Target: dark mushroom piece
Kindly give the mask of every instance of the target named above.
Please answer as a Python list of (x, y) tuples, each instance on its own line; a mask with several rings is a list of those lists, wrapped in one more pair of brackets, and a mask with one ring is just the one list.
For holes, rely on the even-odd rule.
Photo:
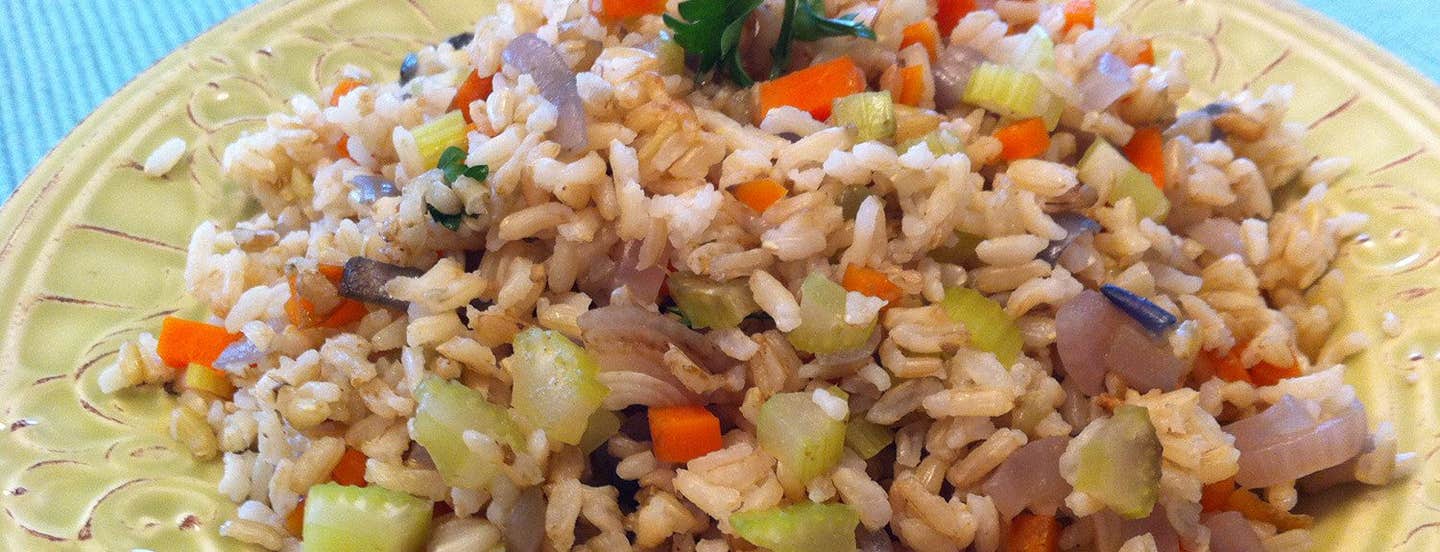
[(345, 264), (339, 288), (340, 295), (349, 298), (396, 309), (404, 309), (408, 306), (407, 302), (390, 297), (384, 290), (386, 283), (397, 277), (418, 277), (425, 272), (419, 269), (395, 265), (359, 256), (350, 258)]

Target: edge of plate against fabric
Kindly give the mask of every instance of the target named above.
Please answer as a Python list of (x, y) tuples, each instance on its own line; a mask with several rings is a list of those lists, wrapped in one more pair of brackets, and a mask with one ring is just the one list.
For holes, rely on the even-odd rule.
[[(180, 274), (189, 233), (201, 218), (235, 219), (243, 212), (244, 192), (216, 177), (223, 146), (295, 92), (315, 92), (346, 62), (368, 66), (382, 79), (405, 51), (460, 29), (474, 19), (473, 3), (436, 0), (293, 0), (250, 7), (158, 62), (100, 106), (38, 164), (0, 211), (0, 391), (0, 504), (0, 541), (16, 549), (161, 547), (206, 550), (240, 548), (216, 535), (216, 528), (235, 508), (214, 490), (218, 464), (196, 462), (166, 435), (165, 420), (171, 400), (159, 389), (135, 390), (111, 398), (98, 392), (94, 369), (112, 361), (119, 342), (156, 327), (158, 318), (173, 311), (197, 316), (200, 310), (180, 292)], [(1411, 68), (1356, 34), (1287, 0), (1135, 0), (1115, 4), (1110, 11), (1136, 16), (1140, 30), (1160, 32), (1160, 45), (1216, 54), (1208, 79), (1197, 79), (1197, 88), (1209, 93), (1252, 79), (1261, 85), (1299, 77), (1320, 67), (1328, 74), (1315, 88), (1339, 83), (1359, 90), (1328, 104), (1300, 101), (1294, 119), (1313, 124), (1327, 154), (1361, 151), (1355, 172), (1335, 186), (1334, 206), (1393, 215), (1371, 225), (1368, 242), (1350, 247), (1341, 265), (1351, 278), (1349, 328), (1376, 335), (1380, 310), (1415, 316), (1400, 335), (1368, 349), (1350, 378), (1377, 418), (1396, 420), (1403, 448), (1420, 452), (1424, 466), (1415, 478), (1386, 488), (1332, 492), (1304, 508), (1324, 515), (1316, 535), (1322, 550), (1435, 549), (1440, 540), (1440, 488), (1436, 486), (1435, 437), (1423, 432), (1437, 422), (1433, 374), (1440, 361), (1440, 331), (1424, 327), (1422, 314), (1440, 306), (1434, 282), (1440, 280), (1440, 195), (1416, 186), (1440, 177), (1440, 91)], [(137, 160), (173, 134), (188, 139), (191, 155), (164, 180), (147, 179), (136, 170)], [(1361, 137), (1386, 146), (1377, 153), (1352, 143), (1354, 132), (1374, 128), (1407, 138), (1393, 145), (1380, 136)], [(1197, 35), (1211, 21), (1227, 21), (1233, 29), (1267, 30), (1280, 36)], [(1406, 231), (1393, 212), (1417, 212), (1430, 220)], [(1269, 42), (1305, 45), (1306, 49), (1267, 49)], [(1424, 375), (1412, 386), (1404, 370)], [(386, 18), (366, 16), (384, 8)]]

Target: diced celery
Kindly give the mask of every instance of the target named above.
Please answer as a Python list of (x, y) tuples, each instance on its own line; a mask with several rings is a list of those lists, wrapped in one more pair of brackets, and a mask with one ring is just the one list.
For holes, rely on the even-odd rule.
[(467, 130), (465, 121), (462, 114), (458, 110), (449, 112), (444, 115), (410, 130), (427, 168), (434, 167), (438, 164), (442, 152), (450, 146), (465, 148)]
[(822, 504), (810, 502), (805, 502), (785, 507), (736, 513), (731, 516), (730, 523), (738, 535), (753, 545), (776, 552), (835, 552), (856, 550), (855, 530), (859, 522), (858, 513), (850, 506), (842, 504)]
[(1052, 131), (1056, 128), (1064, 108), (1063, 102), (1048, 91), (1037, 76), (1012, 67), (986, 62), (977, 67), (968, 81), (962, 97), (963, 101), (987, 109), (1004, 117), (1016, 120), (1041, 117), (1046, 124), (1047, 130)]
[(617, 434), (622, 424), (620, 416), (610, 410), (599, 409), (592, 414), (587, 422), (585, 432), (580, 438), (579, 447), (587, 455), (605, 444), (607, 440)]
[(586, 423), (610, 391), (598, 380), (598, 365), (587, 351), (556, 331), (531, 328), (516, 335), (512, 343), (514, 350), (511, 366), (513, 380), (511, 402), (516, 412), (533, 426), (543, 429), (549, 438), (568, 444), (578, 444), (586, 428)]
[(911, 143), (938, 129), (939, 124), (944, 121), (943, 116), (931, 110), (900, 104), (894, 106), (896, 117), (896, 126), (894, 141), (900, 144)]
[(186, 367), (181, 385), (185, 388), (204, 392), (210, 395), (224, 399), (230, 399), (234, 391), (234, 387), (224, 372), (202, 364), (192, 362)]
[(945, 245), (930, 252), (929, 256), (939, 262), (954, 264), (970, 268), (978, 266), (979, 260), (976, 249), (983, 238), (965, 231), (956, 231), (955, 242), (950, 245)]
[(813, 478), (829, 471), (838, 463), (843, 453), (846, 434), (846, 423), (832, 418), (813, 401), (812, 393), (795, 392), (775, 394), (762, 405), (756, 424), (756, 434), (761, 447), (779, 461), (779, 473), (782, 484), (789, 488), (801, 488)]
[(1131, 519), (1140, 519), (1149, 516), (1158, 498), (1161, 473), (1161, 446), (1146, 408), (1132, 405), (1118, 406), (1111, 417), (1095, 421), (1076, 438), (1080, 441), (1074, 489), (1084, 492), (1105, 504), (1121, 516)]
[(1054, 43), (1046, 29), (1040, 25), (1034, 25), (1023, 35), (1015, 38), (1021, 42), (1012, 57), (1012, 65), (1021, 69), (1029, 71), (1055, 68), (1056, 64), (1054, 49)]
[(408, 552), (424, 550), (431, 530), (432, 503), (421, 498), (375, 486), (362, 487), (344, 486), (334, 483), (326, 483), (311, 487), (305, 499), (302, 537), (305, 552)]
[(1112, 203), (1126, 197), (1131, 198), (1139, 216), (1163, 223), (1168, 214), (1170, 206), (1168, 199), (1156, 185), (1150, 175), (1132, 166), (1131, 170), (1124, 173), (1116, 180), (1112, 192), (1111, 199)]
[(853, 129), (856, 142), (863, 142), (888, 139), (894, 136), (896, 128), (895, 106), (889, 91), (866, 92), (849, 95), (835, 100), (832, 111), (832, 121), (834, 125)]
[(1127, 197), (1131, 198), (1139, 215), (1162, 223), (1166, 219), (1170, 205), (1164, 193), (1154, 183), (1150, 175), (1138, 169), (1115, 148), (1102, 139), (1097, 138), (1083, 156), (1077, 166), (1077, 175), (1080, 181), (1094, 188), (1112, 203)]
[(973, 289), (962, 287), (947, 288), (941, 306), (951, 319), (964, 325), (970, 336), (971, 345), (981, 350), (993, 353), (1001, 363), (1008, 367), (1015, 362), (1021, 351), (1023, 340), (1018, 328), (1000, 304)]
[(868, 460), (890, 445), (894, 440), (894, 433), (889, 427), (871, 422), (861, 417), (857, 417), (848, 422), (845, 443), (862, 458)]
[(875, 194), (868, 186), (860, 185), (846, 187), (842, 192), (838, 202), (842, 210), (843, 217), (848, 220), (854, 219), (863, 201)]
[(488, 436), (504, 446), (519, 447), (523, 439), (519, 430), (505, 409), (488, 401), (481, 393), (458, 382), (429, 377), (421, 381), (414, 393), (418, 401), (413, 422), (414, 439), (426, 449), (447, 484), (454, 487), (479, 488), (488, 484), (499, 468), (493, 459), (484, 458), (472, 452), (463, 440), (465, 431), (475, 431)]
[(734, 328), (748, 316), (761, 309), (753, 299), (748, 283), (742, 278), (719, 283), (708, 278), (690, 273), (677, 271), (670, 274), (667, 279), (669, 290), (681, 312), (695, 328)]
[(874, 329), (874, 321), (862, 326), (847, 324), (844, 319), (846, 308), (846, 290), (822, 274), (813, 273), (802, 283), (800, 305), (801, 324), (786, 336), (791, 344), (800, 350), (818, 354), (832, 353), (856, 349), (866, 342)]

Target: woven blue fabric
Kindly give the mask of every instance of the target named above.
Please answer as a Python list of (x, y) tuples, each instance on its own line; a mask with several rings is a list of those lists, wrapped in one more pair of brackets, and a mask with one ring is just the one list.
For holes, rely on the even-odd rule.
[[(253, 2), (249, 0), (0, 0), (0, 198), (5, 198), (46, 152), (88, 113), (146, 67), (190, 39)], [(1300, 0), (1354, 28), (1435, 79), (1440, 77), (1440, 41), (1433, 29), (1440, 20), (1440, 3), (1433, 0)]]

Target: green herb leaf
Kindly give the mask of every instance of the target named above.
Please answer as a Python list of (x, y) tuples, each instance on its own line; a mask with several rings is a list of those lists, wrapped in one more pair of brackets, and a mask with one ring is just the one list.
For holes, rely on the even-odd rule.
[(483, 164), (469, 167), (464, 171), (463, 175), (478, 181), (483, 181), (488, 177), (489, 171), (488, 166)]
[(461, 148), (454, 146), (450, 146), (445, 149), (440, 156), (437, 168), (442, 168), (458, 164), (462, 165), (467, 153)]
[(763, 0), (684, 0), (678, 4), (679, 19), (667, 14), (663, 16), (666, 25), (673, 29), (675, 42), (684, 48), (687, 54), (698, 58), (696, 80), (701, 80), (713, 71), (723, 67), (731, 79), (742, 86), (753, 84), (753, 80), (743, 69), (738, 50), (740, 34), (747, 16), (761, 4)]
[(426, 207), (429, 214), (433, 220), (444, 227), (450, 230), (455, 231), (460, 228), (464, 214), (463, 213), (449, 214), (441, 212), (432, 206), (428, 205)]
[[(830, 37), (851, 36), (872, 40), (876, 38), (873, 30), (862, 23), (855, 21), (856, 14), (849, 14), (834, 18), (827, 18), (823, 0), (795, 0), (798, 5), (794, 22), (794, 39), (808, 42)], [(787, 4), (793, 0), (787, 0)]]

